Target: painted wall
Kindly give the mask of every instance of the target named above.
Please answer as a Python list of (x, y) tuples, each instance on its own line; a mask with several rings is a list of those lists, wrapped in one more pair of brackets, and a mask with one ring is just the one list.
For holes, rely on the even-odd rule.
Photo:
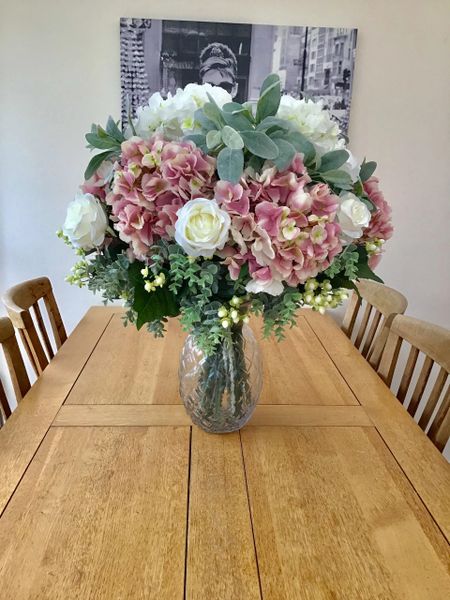
[(79, 0), (75, 3), (67, 0), (18, 0), (0, 5), (0, 292), (17, 281), (44, 274), (51, 277), (66, 325), (70, 331), (91, 304), (99, 301), (87, 291), (69, 287), (63, 280), (74, 261), (73, 253), (53, 235), (63, 222), (66, 206), (78, 187), (88, 158), (83, 136), (93, 122), (103, 122), (108, 114), (120, 115), (119, 46), (119, 18), (123, 16), (251, 22), (274, 24), (356, 27), (359, 31), (350, 128), (351, 148), (356, 155), (377, 159), (384, 192), (393, 207), (396, 232), (378, 272), (388, 284), (403, 291), (409, 299), (409, 313), (450, 327), (449, 239), (450, 137), (449, 127), (450, 81), (448, 77), (450, 48), (448, 24), (449, 6), (446, 0), (376, 0), (341, 0), (261, 2), (180, 0), (151, 3), (146, 0)]

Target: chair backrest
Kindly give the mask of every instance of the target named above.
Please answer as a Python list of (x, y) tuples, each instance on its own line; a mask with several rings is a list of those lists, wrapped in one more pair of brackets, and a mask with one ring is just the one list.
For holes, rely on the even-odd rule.
[(56, 350), (60, 348), (67, 338), (66, 332), (53, 293), (51, 284), (48, 278), (42, 277), (20, 283), (7, 290), (3, 296), (3, 301), (13, 325), (18, 329), (23, 343), (36, 375), (40, 375), (54, 355), (55, 351), (50, 341), (38, 301), (42, 299), (47, 312), (53, 334)]
[[(10, 375), (17, 402), (20, 401), (30, 388), (30, 383), (20, 351), (15, 335), (15, 331), (10, 319), (7, 317), (0, 317), (0, 344), (3, 350)], [(0, 403), (4, 417), (7, 418), (11, 415), (11, 410), (3, 387), (0, 381)]]
[(10, 416), (11, 412), (7, 398), (1, 381), (0, 379), (0, 429), (6, 421), (6, 419)]
[[(387, 340), (391, 323), (396, 314), (403, 314), (407, 307), (407, 300), (403, 294), (383, 284), (370, 280), (360, 280), (356, 285), (358, 292), (353, 292), (341, 327), (348, 337), (354, 340), (354, 344), (373, 367), (377, 369), (380, 361), (382, 352)], [(355, 329), (359, 313), (363, 316)]]
[[(392, 320), (389, 336), (382, 357), (379, 368), (379, 374), (387, 385), (391, 386), (394, 376), (397, 372), (397, 366), (401, 378), (396, 394), (397, 398), (403, 403), (407, 402), (407, 411), (418, 420), (419, 425), (427, 434), (439, 450), (443, 450), (450, 436), (450, 389), (448, 385), (448, 375), (450, 371), (450, 331), (442, 327), (404, 315), (398, 315)], [(403, 341), (411, 345), (405, 366), (397, 364)], [(416, 379), (414, 388), (411, 393), (413, 377), (420, 353), (424, 354), (424, 361)], [(437, 375), (430, 377), (434, 364), (437, 364)], [(427, 398), (424, 394), (425, 389), (430, 390)]]

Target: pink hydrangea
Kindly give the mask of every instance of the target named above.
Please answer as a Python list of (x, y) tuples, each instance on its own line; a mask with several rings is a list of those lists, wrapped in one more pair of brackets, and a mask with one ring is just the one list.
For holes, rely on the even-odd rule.
[[(299, 154), (291, 166), (283, 172), (279, 172), (273, 167), (265, 168), (260, 175), (248, 171), (237, 186), (221, 182), (216, 185), (216, 197), (232, 215), (231, 240), (220, 254), (229, 270), (232, 279), (237, 279), (242, 265), (247, 264), (253, 282), (249, 289), (273, 293), (280, 288), (280, 282), (284, 281), (292, 286), (296, 286), (327, 268), (333, 259), (343, 248), (339, 239), (340, 227), (335, 220), (340, 201), (324, 183), (310, 185), (311, 181)], [(245, 201), (245, 210), (238, 210), (243, 206)], [(250, 208), (247, 212), (247, 200)]]
[(372, 177), (364, 183), (364, 189), (367, 195), (376, 208), (376, 212), (372, 214), (372, 217), (368, 227), (364, 231), (364, 238), (368, 240), (376, 238), (386, 240), (391, 239), (393, 232), (393, 228), (391, 220), (391, 209), (379, 187), (379, 181), (377, 177)]
[(391, 238), (393, 233), (393, 228), (391, 220), (391, 208), (384, 198), (383, 194), (379, 188), (379, 181), (377, 177), (372, 177), (364, 183), (364, 189), (367, 195), (376, 208), (376, 210), (372, 215), (369, 225), (363, 232), (362, 242), (378, 242), (378, 248), (370, 254), (368, 264), (371, 269), (375, 269), (380, 262), (383, 250), (381, 240), (385, 241)]
[(205, 155), (192, 142), (184, 141), (173, 142), (164, 140), (158, 136), (145, 140), (135, 136), (124, 142), (121, 147), (122, 155), (120, 165), (116, 168), (111, 192), (106, 196), (106, 201), (111, 207), (111, 216), (120, 239), (129, 244), (135, 257), (144, 261), (152, 244), (159, 239), (173, 239), (177, 212), (187, 201), (199, 197), (212, 197), (215, 181), (215, 159)]

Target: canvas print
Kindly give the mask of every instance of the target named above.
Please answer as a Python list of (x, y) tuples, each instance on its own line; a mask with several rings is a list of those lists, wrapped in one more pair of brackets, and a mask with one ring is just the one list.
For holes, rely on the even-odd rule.
[(137, 107), (145, 103), (152, 93), (159, 91), (164, 97), (189, 83), (208, 83), (225, 88), (237, 102), (257, 99), (264, 79), (270, 72), (280, 75), (284, 92), (298, 98), (322, 99), (345, 134), (348, 128), (355, 57), (357, 30), (342, 28), (258, 25), (234, 23), (223, 23), (123, 18), (120, 25), (121, 45), (121, 73), (122, 119), (126, 120), (128, 111), (133, 117)]

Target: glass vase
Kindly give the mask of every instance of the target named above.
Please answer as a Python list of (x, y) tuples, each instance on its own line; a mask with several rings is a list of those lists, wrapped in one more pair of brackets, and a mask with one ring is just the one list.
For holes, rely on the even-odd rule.
[(262, 367), (259, 346), (249, 326), (240, 324), (232, 328), (229, 336), (218, 345), (213, 353), (207, 355), (197, 346), (193, 335), (188, 335), (180, 356), (179, 377), (180, 394), (187, 412), (194, 423), (204, 430), (213, 433), (222, 433), (236, 431), (243, 427), (251, 417), (259, 398), (262, 385)]

